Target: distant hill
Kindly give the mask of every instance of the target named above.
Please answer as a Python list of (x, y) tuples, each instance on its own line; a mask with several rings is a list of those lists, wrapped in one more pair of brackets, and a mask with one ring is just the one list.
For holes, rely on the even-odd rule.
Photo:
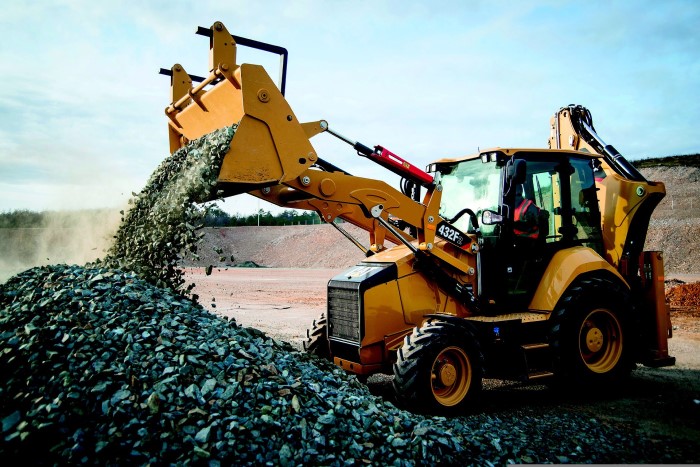
[(700, 154), (691, 154), (689, 155), (681, 155), (642, 159), (630, 162), (637, 168), (644, 168), (664, 166), (669, 167), (679, 166), (700, 168)]

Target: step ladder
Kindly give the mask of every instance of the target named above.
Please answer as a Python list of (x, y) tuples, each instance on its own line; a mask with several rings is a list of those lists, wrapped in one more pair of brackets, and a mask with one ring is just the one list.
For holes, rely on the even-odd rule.
[(520, 345), (522, 351), (526, 370), (525, 381), (531, 381), (555, 376), (552, 370), (552, 364), (551, 347), (549, 343), (531, 343)]

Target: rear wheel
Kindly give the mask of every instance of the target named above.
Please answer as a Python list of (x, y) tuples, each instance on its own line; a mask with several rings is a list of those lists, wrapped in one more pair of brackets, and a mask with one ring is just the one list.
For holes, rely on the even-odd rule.
[(397, 351), (397, 361), (394, 365), (394, 389), (400, 402), (408, 406), (422, 406), (432, 411), (445, 412), (449, 410), (458, 410), (467, 406), (481, 390), (482, 378), (482, 357), (476, 338), (467, 326), (439, 320), (430, 320), (406, 337), (403, 346)]
[(611, 310), (601, 308), (593, 310), (583, 319), (579, 328), (579, 353), (588, 370), (599, 374), (611, 372), (622, 358), (624, 348), (622, 328), (619, 320)]
[(628, 376), (633, 366), (633, 357), (634, 337), (632, 332), (629, 291), (621, 285), (610, 280), (599, 278), (590, 278), (580, 281), (572, 286), (555, 310), (554, 323), (551, 333), (551, 343), (554, 350), (555, 372), (559, 382), (592, 390), (603, 391), (610, 389), (609, 384), (619, 382)]
[(318, 319), (313, 321), (311, 329), (307, 329), (307, 339), (303, 343), (304, 350), (308, 353), (316, 356), (325, 360), (331, 360), (330, 351), (328, 341), (328, 326), (326, 316), (322, 313)]

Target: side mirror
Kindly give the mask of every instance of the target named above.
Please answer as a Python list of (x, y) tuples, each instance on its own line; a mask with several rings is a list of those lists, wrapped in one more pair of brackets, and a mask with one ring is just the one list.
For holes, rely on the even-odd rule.
[(494, 225), (503, 223), (504, 217), (496, 212), (489, 210), (484, 210), (481, 215), (481, 225)]

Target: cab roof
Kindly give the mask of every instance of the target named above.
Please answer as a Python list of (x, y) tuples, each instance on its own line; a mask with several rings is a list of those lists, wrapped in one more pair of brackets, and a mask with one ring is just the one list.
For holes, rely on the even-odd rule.
[(562, 153), (585, 158), (597, 159), (603, 157), (598, 154), (592, 153), (585, 151), (580, 151), (561, 149), (531, 148), (501, 148), (497, 147), (483, 150), (476, 154), (453, 158), (445, 158), (434, 161), (433, 164), (445, 164), (461, 162), (469, 160), (478, 159), (494, 154), (499, 153), (508, 157), (512, 157), (516, 154), (521, 153), (528, 153), (533, 154), (540, 153)]

